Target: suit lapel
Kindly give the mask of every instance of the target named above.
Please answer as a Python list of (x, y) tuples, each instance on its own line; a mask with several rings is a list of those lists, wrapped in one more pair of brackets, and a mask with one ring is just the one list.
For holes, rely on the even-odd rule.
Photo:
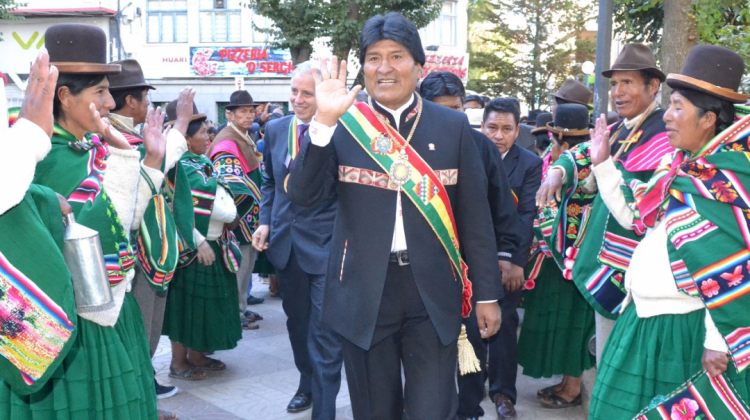
[(508, 151), (508, 153), (503, 160), (503, 163), (506, 169), (507, 175), (510, 178), (513, 173), (518, 165), (520, 155), (518, 150), (519, 146), (515, 143)]

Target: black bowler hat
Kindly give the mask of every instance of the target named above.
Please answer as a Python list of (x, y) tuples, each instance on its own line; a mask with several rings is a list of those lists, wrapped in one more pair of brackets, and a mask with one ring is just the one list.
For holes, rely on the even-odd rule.
[(535, 134), (539, 132), (548, 132), (547, 124), (553, 121), (553, 117), (551, 113), (547, 112), (541, 112), (536, 118), (537, 127), (531, 130), (531, 134)]
[(712, 45), (698, 45), (691, 49), (680, 74), (671, 73), (667, 77), (667, 85), (673, 89), (681, 88), (699, 91), (718, 98), (734, 103), (745, 103), (749, 96), (738, 92), (744, 70), (744, 60), (736, 53), (723, 47)]
[(607, 78), (611, 78), (612, 74), (616, 71), (638, 71), (643, 70), (653, 74), (663, 83), (666, 77), (662, 71), (657, 68), (653, 51), (647, 46), (643, 44), (626, 44), (622, 51), (618, 56), (615, 62), (609, 70), (602, 71), (602, 75)]
[(243, 90), (239, 90), (232, 93), (230, 97), (230, 103), (224, 108), (231, 111), (239, 107), (253, 107), (259, 104), (254, 103), (251, 95), (247, 91)]
[(527, 124), (536, 124), (538, 115), (543, 112), (542, 111), (537, 109), (534, 109), (529, 111), (528, 117)]
[[(177, 119), (177, 111), (176, 109), (178, 100), (174, 100), (167, 104), (166, 108), (167, 122), (164, 123), (164, 127), (175, 124)], [(196, 105), (193, 101), (193, 114), (191, 118), (191, 122), (194, 121), (207, 118), (208, 117), (204, 114), (199, 113)]]
[(590, 135), (589, 130), (591, 126), (589, 122), (589, 113), (587, 107), (579, 104), (562, 104), (557, 109), (553, 122), (548, 123), (546, 126), (547, 131), (557, 134), (561, 140), (566, 136), (579, 136)]
[(581, 83), (571, 79), (567, 79), (553, 96), (557, 99), (563, 101), (566, 103), (574, 103), (584, 105), (591, 109), (592, 109), (590, 104), (593, 98), (593, 92)]
[(110, 76), (108, 77), (110, 85), (109, 90), (127, 89), (140, 87), (146, 89), (156, 89), (146, 82), (142, 69), (138, 62), (133, 59), (126, 59), (128, 60), (116, 61), (109, 64), (119, 64), (123, 70), (119, 74)]
[(121, 69), (120, 64), (107, 64), (107, 38), (103, 30), (95, 26), (83, 24), (67, 24), (57, 24), (49, 27), (45, 33), (45, 46), (48, 51), (51, 65), (55, 65), (60, 73), (87, 74), (97, 74), (112, 75), (120, 73)]

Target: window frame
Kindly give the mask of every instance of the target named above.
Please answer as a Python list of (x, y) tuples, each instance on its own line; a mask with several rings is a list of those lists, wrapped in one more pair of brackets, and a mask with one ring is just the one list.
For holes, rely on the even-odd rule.
[[(176, 10), (174, 7), (175, 0), (146, 0), (146, 40), (147, 44), (169, 44), (174, 43), (185, 44), (189, 43), (187, 25), (186, 28), (184, 41), (178, 41), (177, 32), (177, 16), (184, 16), (187, 23), (188, 7), (188, 3), (186, 0), (186, 5), (184, 10)], [(163, 19), (165, 15), (172, 19), (172, 42), (164, 41), (163, 30)], [(151, 32), (149, 20), (152, 15), (158, 16), (158, 24), (159, 32), (157, 41), (151, 41)], [(160, 6), (158, 10), (149, 9), (152, 2), (158, 2)], [(172, 3), (172, 10), (164, 10), (161, 6), (163, 4), (168, 4)]]
[[(216, 9), (215, 6), (215, 0), (210, 0), (214, 5), (211, 9), (203, 9), (199, 0), (198, 4), (199, 40), (200, 44), (230, 43), (234, 43), (238, 44), (242, 42), (242, 7), (236, 9), (227, 7), (230, 0), (224, 0), (225, 8)], [(216, 40), (216, 31), (214, 30), (216, 26), (216, 14), (217, 12), (226, 14), (226, 40)], [(230, 16), (236, 14), (240, 20), (239, 38), (236, 40), (230, 40)], [(211, 19), (211, 40), (204, 41), (202, 37), (203, 31), (203, 13), (210, 13)]]

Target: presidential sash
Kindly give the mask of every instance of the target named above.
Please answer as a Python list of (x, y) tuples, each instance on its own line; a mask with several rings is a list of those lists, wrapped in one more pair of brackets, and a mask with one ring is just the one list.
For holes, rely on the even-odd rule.
[(461, 276), (463, 287), (462, 316), (467, 317), (471, 311), (472, 287), (467, 275), (468, 269), (460, 254), (457, 229), (450, 201), (444, 186), (435, 172), (412, 147), (407, 145), (404, 150), (406, 159), (400, 153), (406, 142), (398, 132), (390, 126), (380, 122), (370, 107), (365, 103), (359, 103), (352, 106), (340, 119), (343, 125), (365, 151), (385, 172), (397, 177), (402, 190), (416, 206), (433, 230), (446, 251), (454, 268)]
[(294, 161), (299, 151), (298, 130), (298, 123), (296, 117), (291, 120), (289, 127), (288, 140), (288, 151), (290, 159), (290, 162)]

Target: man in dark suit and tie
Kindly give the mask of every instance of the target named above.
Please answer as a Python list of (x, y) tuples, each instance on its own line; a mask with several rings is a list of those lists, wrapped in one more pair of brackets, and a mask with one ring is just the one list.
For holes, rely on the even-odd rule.
[(269, 121), (265, 129), (265, 169), (261, 190), (262, 196), (258, 227), (253, 236), (253, 246), (259, 251), (264, 251), (276, 270), (283, 308), (288, 318), (287, 325), (296, 365), (300, 373), (300, 382), (297, 392), (287, 407), (288, 412), (298, 412), (313, 407), (312, 420), (335, 419), (335, 402), (340, 386), (340, 375), (343, 358), (340, 339), (337, 333), (322, 323), (321, 315), (330, 243), (336, 211), (337, 195), (333, 194), (310, 207), (300, 207), (290, 202), (286, 189), (289, 171), (297, 162), (299, 146), (316, 111), (315, 84), (312, 74), (316, 70), (313, 62), (305, 62), (296, 67), (291, 79), (291, 103), (296, 114)]
[[(382, 419), (455, 420), (457, 406), (455, 375), (462, 315), (467, 315), (473, 292), (477, 321), (484, 337), (492, 336), (500, 326), (500, 311), (496, 301), (502, 292), (493, 227), (487, 196), (487, 181), (465, 114), (424, 101), (414, 92), (426, 59), (416, 26), (396, 12), (370, 18), (361, 33), (360, 57), (371, 102), (353, 105), (359, 86), (346, 92), (346, 62), (339, 66), (336, 59), (316, 77), (317, 111), (289, 178), (289, 196), (295, 205), (313, 206), (337, 194), (338, 208), (332, 239), (323, 312), (324, 320), (343, 336), (344, 359), (355, 420)], [(406, 384), (402, 387), (402, 365)]]
[[(484, 169), (488, 179), (488, 190), (487, 195), (491, 209), (499, 261), (510, 261), (518, 251), (518, 216), (515, 203), (501, 155), (494, 143), (487, 136), (476, 130), (471, 131), (480, 155)], [(462, 110), (465, 91), (461, 80), (455, 74), (445, 71), (431, 73), (421, 82), (419, 92), (424, 99), (455, 110)], [(480, 404), (485, 397), (486, 363), (480, 363), (480, 371), (457, 376), (459, 399), (458, 420), (475, 420), (485, 414)], [(476, 320), (471, 317), (464, 319), (468, 339), (471, 343), (479, 360), (484, 362), (487, 358), (487, 346), (477, 329)]]
[(533, 223), (536, 213), (535, 195), (541, 184), (542, 172), (542, 159), (518, 145), (520, 111), (515, 102), (507, 97), (490, 101), (485, 108), (481, 131), (493, 141), (502, 155), (510, 186), (517, 199), (519, 251), (512, 257), (510, 262), (501, 262), (502, 279), (506, 294), (500, 301), (503, 319), (503, 324), (498, 334), (490, 340), (489, 363), (490, 397), (495, 404), (499, 420), (516, 418), (515, 404), (517, 394), (515, 385), (517, 372), (517, 330), (519, 321), (517, 310), (522, 294), (522, 288), (525, 278), (524, 272), (533, 238)]

